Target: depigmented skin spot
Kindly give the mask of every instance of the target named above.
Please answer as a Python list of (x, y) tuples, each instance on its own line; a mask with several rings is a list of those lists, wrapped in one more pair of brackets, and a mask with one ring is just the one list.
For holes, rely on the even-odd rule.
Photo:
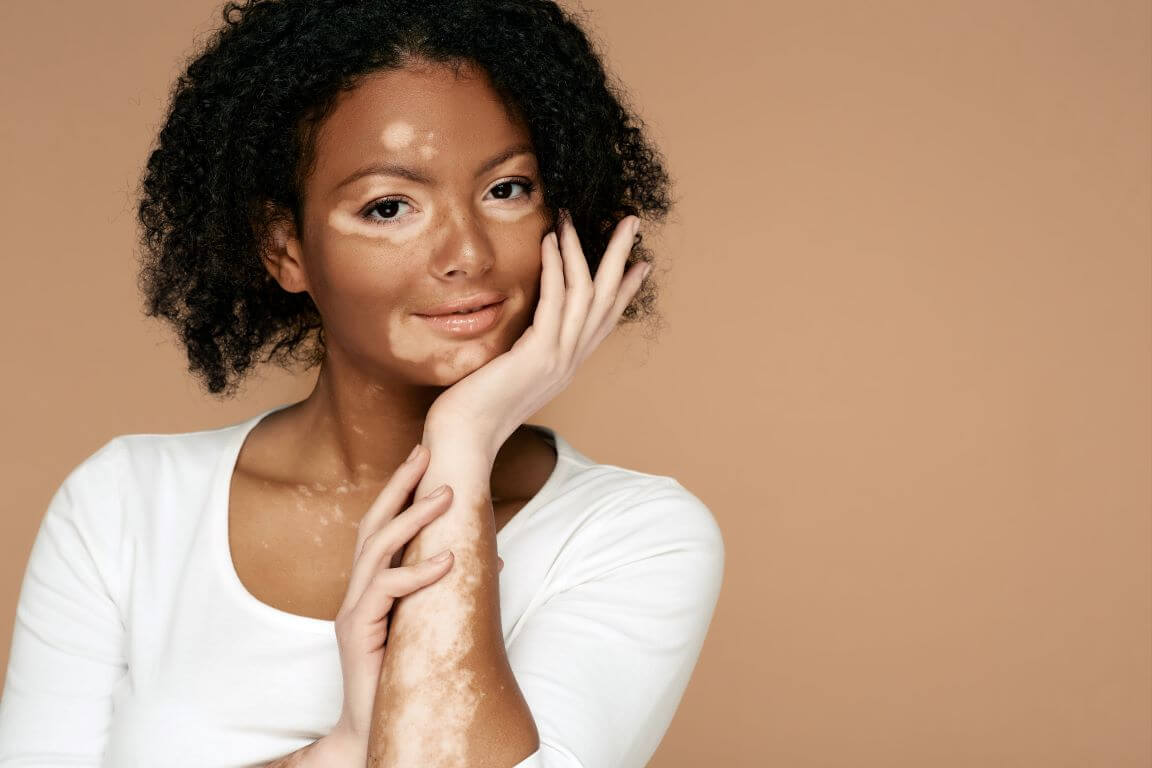
[(378, 226), (370, 223), (359, 218), (356, 211), (344, 210), (332, 210), (327, 220), (328, 226), (342, 235), (349, 237), (363, 238), (386, 241), (395, 246), (402, 246), (418, 238), (425, 233), (423, 229), (413, 227), (401, 228)]
[(384, 129), (381, 139), (382, 145), (388, 150), (392, 152), (399, 152), (407, 148), (413, 141), (415, 134), (415, 130), (412, 125), (402, 122), (397, 122), (389, 125)]
[[(406, 633), (395, 635), (393, 641), (421, 651), (405, 656), (404, 666), (394, 670), (396, 677), (382, 682), (391, 697), (402, 696), (404, 700), (393, 710), (395, 718), (388, 728), (390, 733), (412, 734), (412, 738), (383, 740), (390, 765), (431, 765), (452, 767), (469, 765), (468, 732), (478, 717), (483, 688), (466, 662), (473, 649), (473, 637), (460, 633), (460, 628), (474, 625), (475, 604), (470, 601), (462, 601), (462, 591), (445, 585), (443, 589), (409, 595), (404, 599), (414, 604), (418, 595), (422, 597), (423, 611), (436, 618), (418, 626), (403, 625)], [(423, 724), (436, 722), (435, 737)], [(425, 737), (417, 737), (421, 732), (430, 734)]]

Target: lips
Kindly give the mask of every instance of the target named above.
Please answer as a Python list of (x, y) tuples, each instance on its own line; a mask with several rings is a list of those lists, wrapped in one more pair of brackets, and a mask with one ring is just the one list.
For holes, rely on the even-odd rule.
[(507, 298), (504, 294), (497, 292), (487, 292), (452, 300), (436, 305), (416, 314), (427, 317), (450, 315), (459, 312), (471, 312), (502, 302)]
[(502, 318), (506, 299), (470, 312), (458, 314), (452, 313), (433, 315), (418, 315), (429, 328), (449, 338), (458, 340), (476, 338), (495, 328)]

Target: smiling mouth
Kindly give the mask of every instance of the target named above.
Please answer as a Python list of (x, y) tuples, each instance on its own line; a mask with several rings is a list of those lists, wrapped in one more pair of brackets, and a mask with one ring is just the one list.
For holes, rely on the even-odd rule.
[(459, 312), (436, 315), (416, 315), (424, 320), (429, 327), (438, 332), (453, 338), (464, 338), (478, 336), (496, 327), (501, 319), (507, 298), (498, 302), (467, 312)]
[(475, 314), (475, 313), (503, 303), (503, 299), (502, 301), (484, 305), (470, 310), (463, 310), (435, 315), (418, 315), (422, 317), (449, 317), (459, 315)]

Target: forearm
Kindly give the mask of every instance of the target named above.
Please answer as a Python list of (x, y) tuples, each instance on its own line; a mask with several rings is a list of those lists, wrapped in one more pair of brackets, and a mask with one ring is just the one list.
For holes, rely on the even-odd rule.
[(416, 493), (418, 497), (447, 482), (455, 492), (448, 510), (423, 528), (409, 543), (401, 563), (407, 565), (449, 547), (456, 557), (445, 577), (398, 601), (393, 605), (368, 746), (367, 767), (401, 768), (444, 767), (509, 768), (537, 750), (539, 741), (535, 724), (508, 662), (501, 631), (495, 530), (490, 493), (491, 457), (467, 445), (438, 443), (429, 438), (430, 461)]
[(363, 748), (337, 735), (333, 734), (322, 738), (300, 749), (264, 765), (263, 768), (362, 768), (365, 764), (365, 756)]

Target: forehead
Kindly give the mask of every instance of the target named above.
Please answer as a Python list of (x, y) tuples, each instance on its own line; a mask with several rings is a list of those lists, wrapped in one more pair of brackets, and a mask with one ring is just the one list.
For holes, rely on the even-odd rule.
[(316, 136), (316, 181), (326, 187), (363, 164), (366, 160), (387, 159), (428, 169), (439, 178), (441, 171), (467, 172), (469, 179), (474, 168), (494, 154), (516, 143), (529, 142), (529, 131), (503, 103), (484, 70), (471, 66), (461, 67), (458, 73), (446, 65), (430, 63), (368, 75), (356, 88), (342, 93)]

